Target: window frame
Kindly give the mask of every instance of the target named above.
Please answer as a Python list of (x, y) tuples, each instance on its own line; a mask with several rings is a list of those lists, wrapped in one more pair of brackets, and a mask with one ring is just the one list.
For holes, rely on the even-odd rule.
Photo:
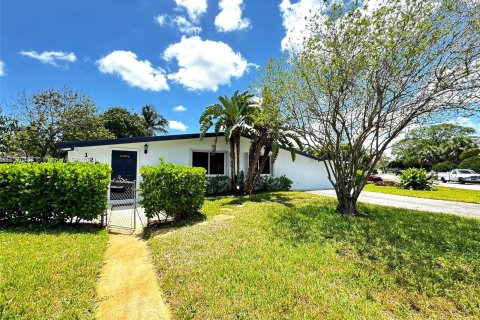
[[(208, 168), (206, 174), (206, 176), (224, 176), (228, 175), (227, 160), (227, 151), (216, 151), (215, 153), (210, 150), (205, 150), (191, 149), (190, 152), (190, 166), (194, 167), (193, 166), (193, 154), (196, 153), (207, 153), (208, 155)], [(210, 173), (211, 165), (211, 154), (223, 154), (223, 161), (224, 173), (222, 174), (212, 174)]]

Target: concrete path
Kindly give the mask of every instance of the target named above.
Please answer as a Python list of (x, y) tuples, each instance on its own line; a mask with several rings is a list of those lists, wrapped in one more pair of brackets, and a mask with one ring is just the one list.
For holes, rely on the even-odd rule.
[[(476, 204), (439, 200), (427, 199), (385, 194), (363, 191), (359, 197), (359, 201), (362, 202), (386, 206), (408, 209), (434, 212), (447, 213), (467, 217), (480, 218), (480, 205)], [(318, 190), (309, 192), (311, 193), (333, 197), (337, 197), (334, 190)]]
[(98, 287), (98, 293), (100, 301), (97, 312), (97, 319), (136, 319), (140, 320), (147, 319), (155, 320), (164, 319), (171, 319), (170, 314), (167, 306), (164, 302), (158, 283), (152, 262), (150, 260), (148, 250), (145, 242), (140, 239), (135, 235), (110, 234), (109, 239), (109, 245), (106, 252), (105, 261)]

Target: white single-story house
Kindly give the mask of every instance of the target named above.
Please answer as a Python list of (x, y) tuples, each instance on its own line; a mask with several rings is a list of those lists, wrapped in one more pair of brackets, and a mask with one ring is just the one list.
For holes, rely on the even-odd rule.
[[(212, 153), (215, 142), (215, 134), (207, 133), (204, 138), (200, 140), (200, 134), (190, 134), (143, 137), (57, 143), (56, 147), (68, 151), (68, 161), (84, 161), (106, 163), (112, 166), (112, 178), (121, 177), (128, 180), (140, 181), (140, 167), (147, 165), (157, 165), (161, 156), (167, 162), (172, 162), (181, 165), (204, 167), (209, 175), (230, 175), (229, 164), (229, 147), (222, 135), (217, 138), (216, 151)], [(285, 175), (293, 181), (292, 190), (333, 189), (327, 177), (325, 163), (319, 159), (302, 152), (297, 152), (296, 161), (292, 161), (290, 151), (281, 149), (275, 163), (265, 168), (264, 173), (276, 177)], [(248, 138), (242, 137), (240, 151), (240, 171), (247, 171), (250, 142)]]

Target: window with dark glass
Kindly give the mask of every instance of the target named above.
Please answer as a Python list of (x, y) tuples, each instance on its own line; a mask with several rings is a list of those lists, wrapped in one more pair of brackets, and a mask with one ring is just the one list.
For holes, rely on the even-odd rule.
[(217, 174), (221, 175), (225, 174), (225, 153), (220, 153), (198, 152), (192, 152), (192, 167), (202, 167), (207, 170), (207, 174), (211, 174), (213, 175)]
[(208, 173), (208, 164), (209, 160), (208, 153), (204, 152), (193, 152), (192, 157), (192, 166), (195, 167), (201, 167), (206, 169)]
[(222, 176), (225, 172), (224, 167), (224, 153), (211, 153), (210, 156), (210, 170), (209, 174), (222, 174)]
[[(271, 174), (271, 165), (270, 156), (267, 156), (268, 160), (266, 163), (264, 168), (261, 174)], [(258, 163), (257, 164), (257, 169), (259, 169), (260, 165), (260, 163), (263, 159), (265, 157), (261, 157)]]

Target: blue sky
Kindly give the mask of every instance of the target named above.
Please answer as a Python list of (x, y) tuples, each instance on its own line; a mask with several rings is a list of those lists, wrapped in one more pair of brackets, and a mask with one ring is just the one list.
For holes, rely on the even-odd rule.
[[(93, 98), (101, 111), (116, 105), (138, 112), (144, 104), (151, 104), (171, 122), (171, 133), (198, 132), (198, 118), (205, 107), (216, 102), (219, 95), (230, 95), (236, 90), (246, 90), (256, 75), (256, 67), (265, 65), (269, 58), (279, 56), (283, 50), (298, 43), (309, 10), (320, 7), (321, 0), (102, 0), (0, 0), (0, 102), (5, 106), (23, 90), (28, 94), (44, 89), (68, 86)], [(462, 124), (480, 127), (478, 121), (464, 118)]]
[[(188, 127), (185, 131), (180, 124), (171, 133), (198, 132), (198, 117), (206, 106), (216, 102), (219, 95), (231, 94), (236, 90), (246, 90), (256, 72), (256, 67), (264, 65), (269, 57), (278, 56), (282, 51), (281, 43), (286, 34), (279, 1), (199, 0), (171, 0), (141, 1), (121, 0), (110, 1), (86, 0), (76, 1), (54, 0), (1, 0), (1, 29), (0, 60), (3, 64), (3, 74), (0, 78), (0, 99), (5, 105), (21, 91), (25, 90), (29, 94), (41, 89), (59, 88), (65, 85), (92, 97), (101, 111), (112, 106), (122, 106), (138, 112), (144, 104), (153, 104), (167, 119), (180, 122)], [(177, 106), (183, 106), (186, 111), (173, 111)]]

